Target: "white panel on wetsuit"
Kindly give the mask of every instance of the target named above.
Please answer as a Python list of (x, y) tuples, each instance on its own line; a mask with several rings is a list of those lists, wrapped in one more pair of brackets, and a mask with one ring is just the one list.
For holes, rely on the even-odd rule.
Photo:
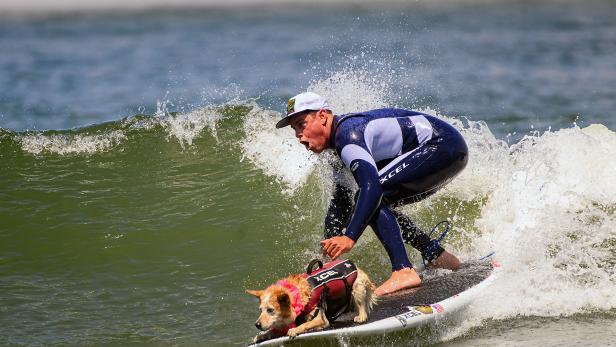
[(408, 118), (413, 122), (417, 136), (418, 140), (418, 144), (420, 145), (424, 143), (432, 138), (433, 129), (431, 124), (426, 117), (419, 115), (421, 116), (412, 116)]
[(396, 118), (381, 118), (370, 121), (366, 126), (364, 133), (364, 139), (368, 148), (372, 154), (372, 156), (376, 162), (395, 157), (400, 154), (403, 142), (402, 131)]
[(357, 145), (353, 144), (349, 144), (344, 147), (341, 152), (341, 157), (346, 167), (350, 169), (351, 162), (356, 159), (361, 159), (369, 163), (376, 168), (376, 164), (374, 160), (370, 154), (363, 148)]

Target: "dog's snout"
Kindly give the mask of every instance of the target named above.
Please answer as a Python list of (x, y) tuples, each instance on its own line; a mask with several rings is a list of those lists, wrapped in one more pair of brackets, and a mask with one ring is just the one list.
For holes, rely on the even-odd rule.
[(262, 327), (260, 322), (258, 320), (255, 324), (256, 328), (261, 330)]

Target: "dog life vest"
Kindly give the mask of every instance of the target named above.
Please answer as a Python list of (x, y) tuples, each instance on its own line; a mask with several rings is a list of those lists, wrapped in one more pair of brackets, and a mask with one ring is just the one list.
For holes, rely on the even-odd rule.
[[(304, 322), (309, 314), (321, 303), (325, 310), (325, 314), (329, 321), (333, 321), (343, 313), (349, 311), (352, 294), (352, 286), (357, 277), (357, 269), (351, 260), (337, 260), (324, 264), (320, 261), (315, 259), (309, 263), (306, 273), (301, 275), (306, 279), (312, 288), (311, 295), (308, 302), (296, 319), (296, 324), (298, 325)], [(318, 263), (319, 268), (315, 270), (311, 269)]]

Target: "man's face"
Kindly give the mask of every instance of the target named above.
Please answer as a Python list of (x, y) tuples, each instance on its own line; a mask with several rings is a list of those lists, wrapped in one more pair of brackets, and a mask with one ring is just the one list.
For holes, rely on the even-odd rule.
[(325, 133), (325, 126), (327, 123), (327, 118), (323, 116), (324, 111), (311, 111), (295, 115), (290, 119), (289, 123), (295, 132), (295, 135), (298, 139), (307, 149), (316, 153), (321, 153), (328, 145), (328, 139)]

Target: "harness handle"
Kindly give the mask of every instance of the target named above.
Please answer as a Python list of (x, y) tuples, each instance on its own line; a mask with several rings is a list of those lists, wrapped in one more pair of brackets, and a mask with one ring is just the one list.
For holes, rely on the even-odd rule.
[(319, 270), (323, 268), (323, 263), (321, 260), (317, 259), (312, 259), (314, 260), (311, 260), (307, 267), (307, 271), (306, 272), (307, 274), (311, 274), (314, 270), (315, 271), (313, 268), (315, 264), (319, 267), (315, 270)]

